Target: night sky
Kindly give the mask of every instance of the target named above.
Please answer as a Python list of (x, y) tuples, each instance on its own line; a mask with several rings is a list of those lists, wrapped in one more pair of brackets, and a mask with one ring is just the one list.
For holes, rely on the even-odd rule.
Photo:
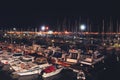
[(43, 25), (51, 26), (49, 27), (52, 29), (57, 28), (57, 21), (59, 21), (59, 24), (62, 24), (65, 18), (67, 22), (69, 19), (72, 25), (73, 23), (74, 25), (75, 20), (79, 20), (80, 16), (81, 18), (81, 23), (86, 23), (87, 19), (89, 19), (89, 21), (92, 25), (93, 27), (98, 26), (102, 26), (102, 20), (105, 19), (106, 26), (108, 21), (109, 22), (111, 17), (112, 21), (113, 19), (113, 23), (116, 27), (116, 21), (119, 20), (119, 5), (114, 3), (118, 3), (117, 2), (109, 1), (93, 0), (65, 0), (48, 0), (40, 1), (42, 0), (37, 1), (23, 0), (24, 1), (18, 0), (10, 0), (8, 1), (0, 2), (0, 28), (10, 28), (14, 27), (19, 28), (32, 28), (39, 27)]

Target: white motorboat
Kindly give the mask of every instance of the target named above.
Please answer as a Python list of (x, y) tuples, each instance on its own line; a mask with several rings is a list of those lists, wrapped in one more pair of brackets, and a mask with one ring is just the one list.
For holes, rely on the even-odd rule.
[(81, 64), (89, 65), (93, 65), (103, 60), (104, 60), (104, 56), (101, 57), (96, 59), (89, 58), (85, 58), (87, 59), (80, 61)]
[(17, 61), (12, 62), (10, 65), (11, 65), (11, 69), (15, 72), (12, 73), (15, 75), (24, 76), (36, 74), (39, 74), (42, 70), (44, 68), (51, 65), (51, 64), (46, 63), (48, 62), (41, 64), (39, 64), (33, 63), (32, 59), (33, 61), (33, 57), (29, 56), (25, 57), (26, 56), (22, 56), (21, 59), (20, 59)]
[(16, 67), (11, 67), (15, 70), (17, 70), (11, 74), (22, 76), (31, 75), (35, 74), (39, 74), (40, 70), (39, 72), (40, 68), (38, 66), (33, 68), (28, 69), (28, 70)]
[(103, 56), (105, 55), (103, 55), (97, 51), (93, 52), (95, 53), (91, 53), (92, 55), (91, 56), (85, 55), (85, 58), (79, 61), (81, 62), (79, 63), (92, 66), (97, 63), (103, 61), (105, 57)]
[(21, 56), (20, 59), (21, 61), (26, 62), (32, 61), (33, 62), (34, 61), (34, 57), (27, 55), (23, 56)]
[(50, 66), (44, 69), (43, 72), (42, 77), (44, 78), (48, 78), (52, 76), (56, 75), (61, 72), (63, 68), (62, 67), (58, 68), (54, 68), (56, 67), (52, 65), (53, 66)]
[(42, 71), (42, 69), (48, 66), (51, 66), (49, 64), (45, 64), (41, 65), (33, 64), (34, 63), (27, 64), (21, 63), (20, 65), (16, 64), (18, 65), (15, 64), (11, 66), (11, 69), (15, 70), (14, 71), (12, 74), (14, 75), (25, 76), (29, 75), (38, 74)]
[(12, 54), (13, 58), (19, 58), (24, 55), (23, 54), (22, 52), (16, 53), (18, 52), (14, 53), (13, 56)]

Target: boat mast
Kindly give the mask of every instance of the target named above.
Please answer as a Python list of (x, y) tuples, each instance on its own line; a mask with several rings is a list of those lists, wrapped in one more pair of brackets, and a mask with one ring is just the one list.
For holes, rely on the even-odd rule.
[(77, 34), (77, 20), (75, 20), (75, 31)]
[(57, 30), (59, 33), (60, 29), (59, 20), (57, 18), (57, 24), (58, 30)]
[(87, 18), (87, 33), (88, 31), (87, 37), (90, 38), (89, 34), (90, 30), (89, 26), (90, 28), (89, 22), (89, 18)]
[(89, 18), (87, 18), (87, 32), (89, 32)]
[(89, 28), (89, 32), (91, 35), (91, 27), (92, 25), (90, 23)]
[(103, 20), (102, 23), (103, 21), (102, 33), (102, 39), (104, 42), (104, 18)]
[(117, 26), (116, 30), (117, 28), (116, 32), (117, 30), (117, 36), (119, 31), (118, 19), (117, 21)]
[(64, 32), (66, 29), (66, 16), (63, 21), (63, 26), (62, 24), (63, 30)]
[(118, 27), (119, 32), (118, 30), (119, 34), (120, 32), (120, 24)]
[(112, 27), (111, 24), (112, 26), (111, 20), (111, 16), (110, 19), (110, 40), (112, 36)]
[(79, 29), (81, 21), (81, 16), (79, 16), (78, 25), (78, 32), (80, 32), (80, 29)]
[(71, 32), (70, 22), (70, 18), (68, 21), (68, 31)]

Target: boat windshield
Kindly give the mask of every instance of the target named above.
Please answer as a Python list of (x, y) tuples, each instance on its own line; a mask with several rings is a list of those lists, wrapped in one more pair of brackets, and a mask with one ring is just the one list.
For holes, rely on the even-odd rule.
[(18, 54), (13, 54), (13, 56), (22, 56), (22, 54), (20, 53), (16, 53)]
[(62, 53), (58, 52), (55, 52), (53, 55), (53, 57), (60, 58), (62, 57)]

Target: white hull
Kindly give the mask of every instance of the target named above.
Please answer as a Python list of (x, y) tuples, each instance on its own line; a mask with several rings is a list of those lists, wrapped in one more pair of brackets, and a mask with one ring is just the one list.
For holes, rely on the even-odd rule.
[(16, 74), (20, 76), (26, 76), (35, 74), (39, 74), (42, 70), (42, 68), (44, 68), (48, 66), (49, 66), (51, 65), (47, 63), (47, 64), (38, 65), (37, 68), (33, 68), (28, 70), (24, 69), (20, 69), (17, 67), (11, 67), (16, 71), (20, 70), (19, 71), (21, 72), (13, 72), (13, 74)]
[(61, 72), (63, 68), (59, 68), (61, 69), (58, 69), (52, 72), (48, 73), (43, 73), (42, 77), (45, 78), (47, 78), (55, 75)]
[(101, 61), (104, 60), (104, 56), (100, 57), (102, 58), (95, 59), (93, 62), (81, 61), (79, 62), (82, 64), (88, 65), (92, 65), (96, 64), (96, 63)]
[(20, 76), (26, 76), (35, 74), (39, 74), (40, 70), (41, 69), (38, 69), (34, 70), (30, 70), (22, 72), (15, 72), (12, 74), (16, 74)]

